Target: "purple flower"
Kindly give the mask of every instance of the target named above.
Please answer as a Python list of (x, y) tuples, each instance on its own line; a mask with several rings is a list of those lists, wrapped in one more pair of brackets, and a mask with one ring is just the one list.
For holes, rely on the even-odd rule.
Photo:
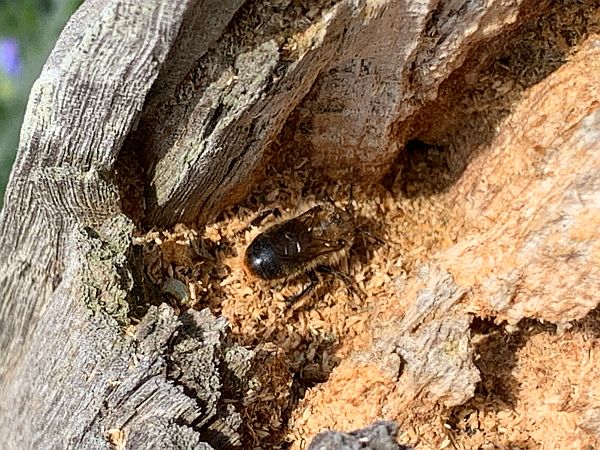
[(19, 43), (17, 39), (13, 38), (0, 38), (0, 70), (12, 77), (16, 77), (20, 75), (22, 71), (22, 63), (20, 55)]

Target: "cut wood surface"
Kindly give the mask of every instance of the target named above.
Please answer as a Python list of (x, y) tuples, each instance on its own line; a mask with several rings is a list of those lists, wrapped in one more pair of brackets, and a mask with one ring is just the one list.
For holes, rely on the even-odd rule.
[[(592, 4), (496, 0), (487, 2), (349, 1), (177, 1), (87, 0), (70, 20), (32, 89), (0, 224), (0, 449), (83, 448), (223, 448), (255, 445), (307, 447), (316, 433), (330, 426), (350, 432), (383, 418), (400, 421), (400, 442), (439, 448), (445, 428), (419, 432), (418, 422), (462, 414), (461, 406), (478, 400), (477, 387), (488, 386), (490, 372), (476, 360), (487, 360), (474, 330), (484, 321), (547, 320), (567, 330), (577, 318), (567, 344), (550, 338), (583, 393), (562, 398), (558, 416), (534, 408), (518, 409), (529, 425), (539, 417), (553, 419), (559, 443), (579, 432), (581, 446), (598, 437), (598, 391), (588, 383), (598, 376), (597, 346), (577, 372), (574, 361), (596, 330), (594, 311), (600, 301), (600, 197), (598, 148), (600, 123), (598, 7)], [(234, 262), (221, 266), (224, 246), (239, 254), (246, 226), (267, 206), (276, 206), (284, 192), (289, 203), (304, 201), (310, 186), (343, 186), (364, 180), (379, 183), (373, 190), (356, 188), (354, 200), (371, 221), (385, 220), (389, 243), (353, 269), (368, 297), (358, 303), (303, 312), (299, 305), (284, 313), (249, 286)], [(380, 423), (362, 432), (327, 435), (349, 443), (365, 433), (392, 449), (396, 427)], [(535, 65), (513, 43), (529, 34), (549, 46)], [(529, 340), (521, 364), (544, 372), (543, 341)], [(238, 210), (226, 209), (247, 198), (260, 181), (273, 190), (256, 194)], [(547, 434), (539, 424), (531, 439), (548, 446)], [(341, 323), (322, 319), (333, 310), (348, 312)], [(454, 445), (484, 445), (465, 432)], [(523, 383), (551, 383), (527, 372)], [(559, 377), (551, 386), (556, 395), (564, 385)], [(342, 191), (321, 187), (322, 196)], [(522, 404), (534, 405), (533, 399), (521, 395)]]

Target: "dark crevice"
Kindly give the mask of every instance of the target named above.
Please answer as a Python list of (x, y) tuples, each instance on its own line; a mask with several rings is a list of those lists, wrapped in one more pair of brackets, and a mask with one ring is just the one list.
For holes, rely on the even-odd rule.
[[(129, 312), (128, 317), (138, 324), (147, 313), (151, 306), (159, 306), (164, 300), (159, 289), (150, 279), (147, 275), (144, 265), (141, 248), (137, 246), (132, 246), (128, 260), (128, 265), (126, 269), (131, 275), (133, 279), (133, 284), (127, 298), (129, 305)], [(125, 273), (122, 279), (127, 279), (127, 273)]]
[(217, 125), (224, 115), (226, 115), (228, 111), (222, 103), (220, 103), (215, 107), (211, 108), (206, 119), (206, 124), (205, 128), (203, 132), (202, 139), (205, 140), (210, 136), (215, 129)]

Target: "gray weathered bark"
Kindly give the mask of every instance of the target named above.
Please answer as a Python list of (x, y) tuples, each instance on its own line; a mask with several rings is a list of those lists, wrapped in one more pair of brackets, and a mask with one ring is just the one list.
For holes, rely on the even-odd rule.
[(309, 446), (309, 450), (410, 450), (413, 448), (397, 444), (395, 437), (398, 430), (397, 425), (393, 422), (388, 422), (380, 421), (365, 429), (353, 431), (349, 433), (345, 433), (333, 431), (326, 431), (317, 435)]
[[(192, 1), (147, 3), (103, 1), (88, 1), (70, 20), (31, 93), (18, 155), (7, 193), (1, 221), (2, 259), (0, 318), (0, 429), (4, 435), (2, 448), (107, 448), (109, 442), (119, 440), (109, 431), (124, 428), (126, 448), (209, 448), (205, 441), (219, 442), (220, 437), (209, 430), (225, 428), (224, 439), (239, 439), (237, 432), (218, 425), (237, 418), (227, 419), (226, 408), (217, 405), (222, 380), (197, 381), (207, 397), (186, 393), (186, 382), (176, 384), (170, 370), (175, 350), (172, 339), (181, 340), (187, 319), (175, 317), (170, 308), (148, 309), (151, 295), (137, 294), (147, 312), (133, 337), (122, 334), (131, 319), (137, 290), (144, 286), (130, 248), (133, 225), (123, 218), (109, 220), (121, 211), (121, 198), (115, 169), (122, 145), (139, 116), (150, 89), (173, 48), (181, 28), (197, 6)], [(206, 348), (204, 355), (186, 365), (213, 375), (227, 352), (219, 337), (225, 324), (191, 313), (191, 342)], [(210, 333), (218, 333), (216, 337), (201, 336), (203, 327)]]

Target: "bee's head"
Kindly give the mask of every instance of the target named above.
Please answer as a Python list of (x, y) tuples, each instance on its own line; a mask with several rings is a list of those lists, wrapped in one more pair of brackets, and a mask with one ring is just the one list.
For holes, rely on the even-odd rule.
[(331, 241), (335, 241), (342, 240), (351, 241), (354, 233), (355, 226), (355, 221), (351, 214), (344, 210), (336, 207), (334, 204), (324, 204), (322, 213), (320, 216), (320, 227), (322, 235)]

